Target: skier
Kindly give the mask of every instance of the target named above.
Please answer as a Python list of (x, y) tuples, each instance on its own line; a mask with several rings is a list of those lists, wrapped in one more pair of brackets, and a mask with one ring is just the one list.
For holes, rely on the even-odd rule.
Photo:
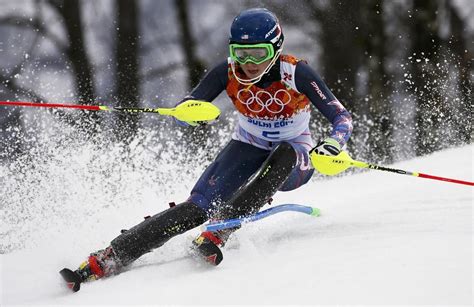
[[(284, 36), (277, 17), (267, 9), (256, 8), (242, 11), (233, 21), (230, 29), (229, 46), (230, 57), (212, 69), (182, 102), (190, 99), (212, 101), (225, 90), (238, 112), (238, 123), (230, 141), (199, 178), (187, 200), (147, 219), (113, 239), (109, 247), (94, 253), (75, 271), (64, 269), (61, 273), (74, 291), (78, 291), (80, 282), (93, 280), (115, 274), (144, 254), (161, 246), (171, 238), (204, 223), (210, 219), (224, 219), (244, 216), (257, 212), (276, 192), (293, 190), (308, 182), (314, 171), (311, 165), (309, 155), (311, 151), (327, 155), (337, 155), (350, 137), (352, 126), (351, 116), (307, 63), (291, 55), (282, 54)], [(223, 260), (221, 248), (235, 229), (214, 232), (202, 232), (192, 243), (193, 252), (216, 266)], [(314, 105), (329, 121), (333, 128), (329, 136), (314, 146), (309, 130), (310, 104)], [(204, 123), (188, 122), (177, 122), (181, 125), (198, 125)]]

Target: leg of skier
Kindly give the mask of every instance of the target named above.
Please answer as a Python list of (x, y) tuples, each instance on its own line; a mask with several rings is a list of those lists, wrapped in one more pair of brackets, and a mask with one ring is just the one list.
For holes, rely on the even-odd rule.
[(209, 166), (198, 181), (197, 185), (202, 185), (203, 180), (210, 188), (203, 194), (193, 191), (190, 197), (187, 201), (147, 219), (141, 223), (114, 239), (111, 244), (117, 258), (120, 259), (121, 265), (127, 265), (145, 253), (162, 245), (171, 238), (204, 223), (211, 215), (217, 205), (226, 199), (226, 195), (232, 195), (258, 168), (269, 155), (268, 151), (237, 141), (231, 141), (218, 156), (214, 162)]
[(175, 236), (202, 224), (219, 208), (219, 217), (232, 217), (246, 215), (259, 209), (276, 191), (286, 179), (290, 177), (297, 160), (295, 150), (287, 143), (282, 143), (272, 151), (261, 149), (245, 143), (232, 140), (206, 170), (196, 185), (210, 187), (205, 193), (199, 193), (198, 189), (194, 190), (188, 201), (184, 202), (146, 219), (134, 227), (126, 231), (113, 240), (109, 247), (91, 254), (88, 259), (74, 272), (66, 268), (60, 272), (74, 291), (78, 291), (81, 282), (93, 280), (112, 275), (117, 273), (124, 267), (151, 250), (159, 247)]
[[(283, 143), (277, 146), (272, 150), (267, 159), (256, 172), (254, 176), (241, 185), (238, 190), (231, 191), (231, 194), (219, 194), (221, 202), (213, 216), (214, 219), (225, 219), (245, 216), (257, 212), (278, 190), (287, 191), (295, 189), (309, 181), (314, 171), (310, 166), (308, 152), (312, 145), (312, 141), (308, 133), (290, 141), (290, 143)], [(204, 232), (193, 241), (193, 244), (197, 254), (210, 263), (217, 266), (223, 259), (222, 253), (219, 248), (223, 246), (229, 237), (236, 229), (228, 229), (223, 231), (211, 232)], [(207, 199), (212, 199), (214, 191), (213, 187), (206, 184), (205, 176), (203, 176), (192, 192), (202, 197), (202, 194), (207, 194)], [(215, 173), (211, 172), (213, 177)]]
[[(131, 263), (147, 252), (159, 247), (171, 238), (200, 225), (207, 221), (213, 209), (211, 202), (206, 197), (212, 200), (212, 204), (220, 203), (221, 195), (230, 195), (240, 187), (258, 168), (268, 156), (270, 152), (238, 141), (231, 141), (221, 152), (216, 159), (207, 169), (198, 181), (198, 186), (203, 185), (203, 180), (208, 185), (214, 187), (204, 194), (193, 193), (189, 200), (146, 219), (132, 228), (124, 232), (113, 240), (110, 246), (91, 254), (85, 262), (74, 272), (68, 269), (62, 270), (61, 274), (74, 291), (78, 291), (81, 282), (93, 280), (119, 273), (121, 268)], [(212, 176), (219, 173), (219, 176)]]
[(76, 271), (65, 268), (60, 273), (73, 291), (78, 291), (80, 288), (80, 283), (94, 280), (116, 274), (125, 266), (137, 259), (144, 254), (152, 250), (161, 246), (171, 238), (188, 230), (203, 224), (208, 218), (205, 212), (192, 202), (186, 201), (146, 219), (142, 222), (130, 229), (124, 232), (113, 240), (110, 246), (91, 254), (86, 261), (82, 263)]

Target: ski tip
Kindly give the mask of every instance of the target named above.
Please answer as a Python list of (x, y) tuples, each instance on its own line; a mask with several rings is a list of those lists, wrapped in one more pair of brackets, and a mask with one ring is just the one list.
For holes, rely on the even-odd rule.
[(62, 277), (66, 283), (67, 287), (70, 289), (74, 292), (76, 292), (80, 290), (80, 285), (82, 281), (80, 275), (73, 271), (67, 268), (64, 268), (59, 272)]
[(320, 216), (321, 212), (320, 209), (313, 207), (312, 206), (312, 210), (311, 214), (312, 216), (316, 216), (316, 217)]

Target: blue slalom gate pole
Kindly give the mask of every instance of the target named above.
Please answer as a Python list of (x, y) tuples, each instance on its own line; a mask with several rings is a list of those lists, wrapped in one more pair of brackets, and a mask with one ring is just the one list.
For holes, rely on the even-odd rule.
[(201, 227), (202, 231), (214, 231), (237, 227), (241, 226), (243, 224), (256, 221), (267, 217), (277, 213), (288, 211), (299, 212), (314, 216), (320, 216), (320, 209), (308, 206), (293, 204), (282, 204), (284, 205), (279, 205), (246, 217), (230, 219), (219, 221), (210, 222), (209, 224), (204, 225)]

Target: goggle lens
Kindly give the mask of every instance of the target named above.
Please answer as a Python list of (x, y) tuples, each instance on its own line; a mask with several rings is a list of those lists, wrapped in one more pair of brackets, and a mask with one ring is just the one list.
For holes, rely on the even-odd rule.
[(237, 62), (241, 64), (246, 64), (244, 63), (250, 62), (256, 64), (260, 64), (274, 57), (273, 45), (269, 44), (246, 45), (230, 44), (230, 54), (232, 59)]

